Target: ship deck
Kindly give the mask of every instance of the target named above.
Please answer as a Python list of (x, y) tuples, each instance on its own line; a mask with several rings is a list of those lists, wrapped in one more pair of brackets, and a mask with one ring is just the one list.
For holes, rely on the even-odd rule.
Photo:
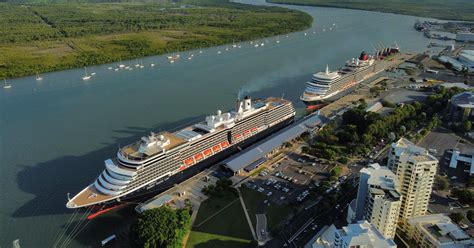
[[(122, 155), (126, 157), (131, 160), (143, 160), (147, 158), (155, 155), (163, 151), (158, 149), (153, 153), (149, 154), (142, 154), (138, 152), (141, 142), (142, 141), (138, 141), (136, 142), (126, 146), (121, 149), (122, 153)], [(155, 135), (162, 135), (166, 138), (164, 139), (169, 139), (170, 143), (165, 146), (166, 150), (170, 150), (174, 148), (187, 142), (187, 141), (178, 137), (174, 134), (169, 132), (164, 131), (157, 134)]]
[(114, 199), (114, 196), (104, 194), (99, 191), (91, 184), (86, 188), (69, 201), (68, 206), (69, 204), (70, 203), (75, 204), (75, 207), (80, 207), (92, 205)]

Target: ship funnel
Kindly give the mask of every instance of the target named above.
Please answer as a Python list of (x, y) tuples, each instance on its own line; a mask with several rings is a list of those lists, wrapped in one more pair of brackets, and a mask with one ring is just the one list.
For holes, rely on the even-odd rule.
[(327, 74), (329, 74), (329, 66), (327, 64), (325, 72)]
[(243, 108), (243, 102), (241, 101), (237, 101), (236, 104), (236, 110), (238, 113), (242, 113), (244, 109)]
[(244, 99), (244, 109), (246, 110), (250, 110), (251, 108), (251, 98), (248, 96), (247, 95)]

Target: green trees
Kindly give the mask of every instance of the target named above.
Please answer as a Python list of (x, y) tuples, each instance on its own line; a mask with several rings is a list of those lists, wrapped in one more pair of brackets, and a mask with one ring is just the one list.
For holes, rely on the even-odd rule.
[(471, 121), (465, 121), (463, 126), (463, 130), (464, 132), (468, 132), (472, 129), (472, 125)]
[(462, 221), (464, 220), (464, 215), (462, 213), (454, 212), (456, 213), (452, 213), (448, 216), (452, 219), (452, 221), (458, 224)]
[(209, 196), (213, 196), (222, 197), (229, 195), (229, 194), (238, 195), (236, 189), (232, 187), (232, 182), (230, 179), (226, 178), (221, 178), (223, 179), (219, 179), (216, 183), (216, 185), (210, 185), (203, 187), (202, 192), (207, 195)]
[(451, 190), (451, 194), (456, 197), (458, 198), (460, 203), (465, 204), (473, 205), (474, 203), (474, 194), (471, 190), (467, 189), (460, 189), (456, 188)]
[(134, 246), (147, 248), (164, 247), (174, 247), (178, 248), (181, 247), (182, 239), (190, 227), (191, 219), (189, 209), (174, 210), (166, 206), (145, 211), (141, 214), (131, 228), (131, 239)]
[(474, 223), (474, 210), (468, 210), (467, 212), (467, 216), (468, 220), (472, 223)]
[(434, 188), (437, 190), (444, 190), (448, 189), (449, 185), (448, 179), (444, 177), (439, 175), (436, 175), (435, 177)]
[[(302, 30), (310, 26), (313, 18), (304, 12), (275, 7), (252, 6), (227, 2), (223, 0), (197, 0), (192, 3), (200, 6), (180, 8), (166, 0), (157, 3), (100, 3), (74, 3), (22, 4), (0, 3), (0, 78), (26, 75), (35, 73), (90, 65), (171, 52), (180, 51), (254, 39)], [(176, 2), (183, 4), (190, 0)]]

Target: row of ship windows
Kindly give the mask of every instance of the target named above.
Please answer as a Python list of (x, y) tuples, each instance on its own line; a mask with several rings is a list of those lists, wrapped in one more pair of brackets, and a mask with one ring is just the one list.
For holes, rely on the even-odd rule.
[(177, 168), (169, 167), (161, 167), (159, 170), (148, 173), (135, 180), (127, 186), (126, 190), (134, 188), (137, 186), (144, 184), (144, 183), (149, 181), (154, 178), (164, 175)]
[(225, 132), (224, 131), (223, 135), (219, 135), (215, 137), (213, 137), (209, 139), (204, 143), (199, 143), (193, 144), (191, 148), (189, 148), (181, 154), (181, 160), (183, 160), (195, 154), (203, 151), (204, 150), (212, 148), (214, 145), (219, 144), (227, 140), (227, 136)]

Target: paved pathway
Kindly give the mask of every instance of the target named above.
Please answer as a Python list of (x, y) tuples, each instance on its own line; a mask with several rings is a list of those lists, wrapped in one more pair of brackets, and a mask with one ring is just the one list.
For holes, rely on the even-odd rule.
[(236, 188), (238, 192), (240, 201), (243, 209), (251, 231), (252, 235), (255, 241), (256, 239), (257, 241), (257, 237), (254, 229), (250, 218), (248, 214), (247, 207), (246, 209), (245, 202), (243, 200), (240, 190), (237, 188)]

